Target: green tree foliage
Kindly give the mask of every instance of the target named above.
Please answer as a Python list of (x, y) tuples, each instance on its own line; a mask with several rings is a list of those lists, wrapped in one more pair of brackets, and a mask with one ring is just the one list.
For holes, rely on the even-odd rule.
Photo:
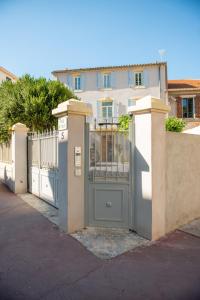
[(181, 132), (184, 128), (185, 126), (185, 122), (181, 119), (174, 117), (171, 117), (167, 118), (165, 122), (165, 126), (167, 131), (177, 132)]
[(119, 130), (122, 131), (128, 131), (129, 127), (130, 119), (131, 121), (131, 116), (127, 114), (128, 115), (121, 115), (119, 118)]
[(51, 129), (57, 125), (57, 120), (51, 113), (52, 109), (58, 106), (58, 104), (71, 98), (76, 98), (72, 91), (65, 87), (61, 82), (57, 81), (46, 80), (45, 78), (40, 78), (36, 79), (26, 74), (15, 83), (8, 81), (4, 81), (0, 86), (0, 141), (8, 139), (9, 134), (9, 130), (12, 126), (14, 124), (18, 122), (24, 123), (31, 131), (36, 131), (40, 132), (44, 130)]

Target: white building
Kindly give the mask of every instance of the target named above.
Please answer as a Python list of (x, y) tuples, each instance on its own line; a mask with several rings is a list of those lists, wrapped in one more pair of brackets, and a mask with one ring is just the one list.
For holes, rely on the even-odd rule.
[(109, 120), (112, 118), (116, 118), (123, 114), (126, 114), (128, 110), (128, 106), (134, 105), (136, 100), (142, 97), (149, 95), (162, 99), (166, 104), (168, 100), (167, 89), (167, 65), (164, 61), (159, 63), (154, 63), (129, 65), (105, 67), (70, 69), (57, 70), (52, 72), (53, 76), (65, 84), (82, 100), (92, 104), (94, 117), (98, 120)]
[(17, 77), (12, 73), (4, 68), (0, 66), (0, 83), (5, 80), (7, 80), (16, 81), (17, 79)]

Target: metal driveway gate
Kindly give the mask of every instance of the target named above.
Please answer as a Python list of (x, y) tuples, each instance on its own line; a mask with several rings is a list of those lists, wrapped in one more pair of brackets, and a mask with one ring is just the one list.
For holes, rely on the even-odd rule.
[(88, 152), (88, 157), (86, 161), (86, 190), (85, 194), (86, 202), (86, 225), (93, 226), (128, 228), (132, 228), (132, 203), (131, 182), (132, 178), (131, 173), (131, 143), (128, 131), (119, 131), (117, 125), (111, 124), (102, 125), (94, 130), (86, 129), (86, 155)]
[(44, 200), (48, 202), (58, 208), (58, 135), (57, 131), (51, 131), (49, 132), (45, 132), (41, 134), (33, 133), (28, 133), (28, 189), (30, 193), (34, 194)]

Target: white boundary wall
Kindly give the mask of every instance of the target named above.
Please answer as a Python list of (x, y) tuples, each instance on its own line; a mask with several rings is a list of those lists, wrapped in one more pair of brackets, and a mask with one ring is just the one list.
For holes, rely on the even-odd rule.
[(13, 168), (12, 163), (6, 163), (1, 161), (0, 164), (0, 180), (3, 182), (13, 191)]
[(12, 129), (11, 146), (11, 152), (10, 163), (3, 161), (0, 162), (0, 180), (4, 182), (13, 192), (18, 193), (23, 193), (27, 192), (27, 135), (28, 129), (24, 124), (18, 123), (13, 125)]
[(13, 175), (12, 156), (12, 140), (8, 143), (6, 143), (0, 144), (0, 180), (6, 184), (12, 191), (13, 189)]

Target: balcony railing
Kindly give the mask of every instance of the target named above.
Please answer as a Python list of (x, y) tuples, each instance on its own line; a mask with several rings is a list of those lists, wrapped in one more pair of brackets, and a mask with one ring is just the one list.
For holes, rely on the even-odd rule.
[(96, 124), (100, 126), (101, 125), (119, 125), (119, 117), (111, 117), (107, 118), (97, 118), (95, 121)]

